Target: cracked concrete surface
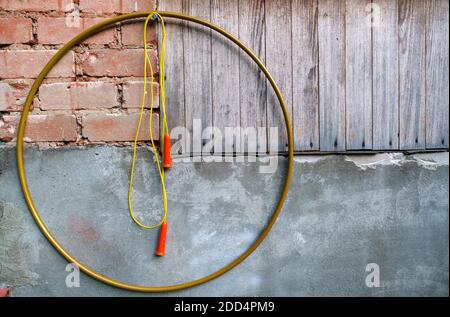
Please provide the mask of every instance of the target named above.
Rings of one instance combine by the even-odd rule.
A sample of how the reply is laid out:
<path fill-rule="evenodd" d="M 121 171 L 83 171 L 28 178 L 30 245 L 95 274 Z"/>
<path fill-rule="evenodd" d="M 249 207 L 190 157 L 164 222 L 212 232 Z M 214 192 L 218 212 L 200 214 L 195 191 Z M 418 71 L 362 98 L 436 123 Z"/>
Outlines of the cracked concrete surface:
<path fill-rule="evenodd" d="M 169 295 L 238 296 L 448 296 L 448 224 L 448 152 L 442 153 L 405 155 L 400 153 L 342 156 L 296 156 L 292 186 L 282 214 L 267 239 L 246 261 L 222 277 L 204 285 Z M 191 280 L 213 272 L 242 253 L 254 240 L 267 221 L 281 189 L 282 177 L 286 170 L 286 159 L 280 158 L 276 174 L 258 174 L 258 163 L 177 163 L 167 175 L 169 202 L 169 229 L 166 255 L 163 259 L 153 256 L 158 232 L 140 230 L 129 218 L 126 199 L 131 149 L 97 145 L 85 148 L 25 149 L 25 160 L 27 177 L 35 203 L 49 229 L 72 254 L 84 263 L 108 276 L 132 283 L 160 285 Z M 115 289 L 82 275 L 80 288 L 67 288 L 65 284 L 67 262 L 47 243 L 27 211 L 17 179 L 14 148 L 0 148 L 0 286 L 12 286 L 12 296 L 36 296 L 143 295 Z M 147 223 L 156 222 L 160 214 L 160 194 L 155 169 L 150 163 L 148 150 L 140 149 L 133 200 L 140 219 Z M 380 288 L 368 288 L 365 284 L 367 263 L 377 263 L 380 268 Z"/>

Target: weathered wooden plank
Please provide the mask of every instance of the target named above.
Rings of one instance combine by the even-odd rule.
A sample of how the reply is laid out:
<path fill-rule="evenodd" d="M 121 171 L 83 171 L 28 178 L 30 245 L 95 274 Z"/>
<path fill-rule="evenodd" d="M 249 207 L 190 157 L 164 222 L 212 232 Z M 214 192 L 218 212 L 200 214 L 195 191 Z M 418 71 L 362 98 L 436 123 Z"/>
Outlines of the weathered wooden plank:
<path fill-rule="evenodd" d="M 372 36 L 371 23 L 369 19 L 366 10 L 371 4 L 371 0 L 346 0 L 346 67 L 346 149 L 351 150 L 366 150 L 372 148 Z"/>
<path fill-rule="evenodd" d="M 317 0 L 293 0 L 292 5 L 292 30 L 293 90 L 293 109 L 292 113 L 295 145 L 295 151 L 304 151 L 319 150 L 319 115 L 318 66 L 319 60 L 317 28 L 318 14 Z"/>
<path fill-rule="evenodd" d="M 283 95 L 289 111 L 291 114 L 292 108 L 292 42 L 291 31 L 292 27 L 291 22 L 291 4 L 289 0 L 274 0 L 272 1 L 266 1 L 265 5 L 266 21 L 266 64 L 268 68 L 280 89 Z M 268 139 L 269 151 L 274 152 L 280 151 L 282 152 L 287 150 L 287 137 L 282 112 L 275 94 L 272 88 L 268 84 L 267 99 L 267 117 L 269 133 L 268 134 Z M 277 134 L 271 133 L 271 128 L 278 128 Z"/>
<path fill-rule="evenodd" d="M 186 121 L 187 129 L 193 138 L 192 153 L 196 155 L 200 154 L 203 145 L 201 133 L 204 128 L 212 126 L 212 95 L 211 88 L 212 84 L 211 63 L 211 31 L 204 27 L 189 23 L 183 33 L 184 57 L 185 103 Z M 210 20 L 211 7 L 209 1 L 193 0 L 188 1 L 183 1 L 183 11 L 187 14 Z"/>
<path fill-rule="evenodd" d="M 232 153 L 236 151 L 236 142 L 240 143 L 240 138 L 238 134 L 235 139 L 234 134 L 229 134 L 226 128 L 235 128 L 240 126 L 239 65 L 239 50 L 237 46 L 221 35 L 216 33 L 212 33 L 212 84 L 213 118 L 214 126 L 221 130 L 224 137 L 222 144 L 222 149 L 214 149 L 214 153 Z M 238 35 L 239 22 L 238 13 L 238 0 L 211 0 L 211 21 L 215 24 L 234 35 Z"/>
<path fill-rule="evenodd" d="M 391 150 L 398 149 L 398 0 L 378 0 L 373 6 L 372 16 L 373 18 L 373 122 L 373 149 L 378 150 Z"/>
<path fill-rule="evenodd" d="M 449 0 L 431 0 L 426 2 L 428 6 L 427 13 L 428 21 L 427 25 L 426 46 L 426 145 L 427 149 L 444 148 L 449 148 Z"/>
<path fill-rule="evenodd" d="M 425 29 L 426 23 L 425 4 L 425 0 L 399 0 L 399 91 L 400 149 L 425 149 Z"/>
<path fill-rule="evenodd" d="M 378 0 L 368 7 L 370 0 L 278 0 L 274 1 L 256 0 L 234 0 L 230 2 L 215 0 L 211 3 L 198 0 L 163 0 L 159 10 L 181 11 L 208 19 L 236 34 L 264 60 L 283 92 L 293 117 L 295 150 L 302 151 L 316 150 L 333 151 L 374 149 L 379 150 L 448 148 L 448 90 L 448 0 Z M 166 62 L 166 82 L 169 125 L 173 127 L 185 124 L 193 134 L 193 118 L 201 119 L 203 128 L 214 124 L 223 130 L 225 126 L 257 127 L 266 125 L 279 127 L 279 136 L 271 135 L 272 141 L 277 140 L 281 151 L 286 150 L 283 122 L 274 93 L 254 64 L 244 54 L 234 55 L 232 48 L 218 37 L 211 38 L 209 30 L 196 26 L 185 28 L 172 26 L 178 22 L 168 22 L 168 34 Z M 374 25 L 371 32 L 365 24 L 372 15 Z"/>
<path fill-rule="evenodd" d="M 344 151 L 346 147 L 345 140 L 345 1 L 341 0 L 319 0 L 318 34 L 319 38 L 319 92 L 320 126 L 320 147 L 321 151 Z"/>
<path fill-rule="evenodd" d="M 256 151 L 264 154 L 267 150 L 267 132 L 260 128 L 266 128 L 267 122 L 267 89 L 265 77 L 254 62 L 245 53 L 241 53 L 239 61 L 239 80 L 240 110 L 241 116 L 240 121 L 242 129 L 253 128 L 258 129 L 262 134 L 257 133 L 258 139 L 254 150 L 248 149 L 250 153 Z M 239 0 L 239 38 L 245 44 L 263 61 L 265 61 L 265 33 L 264 0 Z"/>
<path fill-rule="evenodd" d="M 168 126 L 171 131 L 178 127 L 184 128 L 186 125 L 186 121 L 184 93 L 184 81 L 183 48 L 183 31 L 186 23 L 171 18 L 170 21 L 166 21 L 165 26 L 166 30 L 165 55 L 165 94 Z M 159 11 L 165 11 L 182 12 L 182 0 L 165 0 L 160 3 Z M 173 151 L 181 155 L 189 149 L 177 148 L 173 147 Z M 161 47 L 161 34 L 159 31 L 159 47 Z M 175 138 L 179 138 L 180 136 L 170 134 Z"/>

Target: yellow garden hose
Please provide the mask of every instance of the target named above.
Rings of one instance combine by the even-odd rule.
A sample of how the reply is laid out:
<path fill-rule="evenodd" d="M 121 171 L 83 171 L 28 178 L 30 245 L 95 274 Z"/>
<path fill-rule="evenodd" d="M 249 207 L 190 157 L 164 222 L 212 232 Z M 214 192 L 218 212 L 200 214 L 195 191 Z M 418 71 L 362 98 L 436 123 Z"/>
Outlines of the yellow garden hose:
<path fill-rule="evenodd" d="M 195 17 L 173 12 L 158 12 L 161 17 L 180 19 L 202 25 L 211 29 L 226 37 L 240 47 L 245 53 L 249 55 L 265 75 L 274 90 L 280 105 L 285 123 L 288 140 L 288 168 L 284 180 L 283 188 L 270 220 L 256 240 L 248 249 L 226 266 L 206 276 L 195 280 L 173 285 L 161 286 L 147 286 L 131 284 L 119 281 L 100 274 L 79 261 L 66 250 L 51 233 L 43 222 L 35 206 L 26 180 L 23 153 L 24 137 L 26 124 L 31 105 L 38 89 L 49 72 L 63 56 L 78 44 L 107 27 L 126 20 L 147 17 L 151 12 L 136 12 L 107 19 L 87 29 L 68 42 L 53 56 L 40 73 L 34 82 L 27 97 L 19 125 L 17 139 L 17 150 L 16 154 L 18 174 L 25 200 L 34 219 L 44 235 L 60 254 L 64 256 L 68 261 L 77 265 L 81 271 L 94 278 L 107 284 L 127 290 L 146 292 L 160 292 L 175 291 L 202 284 L 220 276 L 235 267 L 247 258 L 261 243 L 269 233 L 281 211 L 288 192 L 293 170 L 293 137 L 288 110 L 279 88 L 265 66 L 257 56 L 234 36 L 208 21 Z"/>

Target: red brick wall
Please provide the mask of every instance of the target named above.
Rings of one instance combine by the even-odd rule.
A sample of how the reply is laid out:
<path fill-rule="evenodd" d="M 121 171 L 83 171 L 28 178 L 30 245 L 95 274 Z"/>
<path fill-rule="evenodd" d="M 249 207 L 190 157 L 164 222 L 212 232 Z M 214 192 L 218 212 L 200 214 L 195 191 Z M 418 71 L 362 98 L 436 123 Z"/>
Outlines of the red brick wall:
<path fill-rule="evenodd" d="M 36 96 L 27 124 L 25 141 L 30 142 L 46 142 L 54 145 L 114 142 L 127 142 L 133 140 L 139 111 L 143 74 L 142 23 L 123 23 L 110 28 L 94 36 L 75 48 L 58 63 L 45 80 Z M 88 27 L 108 17 L 124 13 L 152 10 L 156 0 L 0 0 L 0 143 L 14 143 L 21 111 L 30 86 L 48 60 L 66 42 Z M 155 70 L 157 65 L 156 40 L 156 27 L 150 27 L 148 33 L 152 63 Z M 141 140 L 148 140 L 148 115 L 141 131 Z M 154 135 L 158 138 L 158 112 L 153 116 L 154 126 Z M 158 84 L 155 85 L 156 106 L 158 106 Z"/>

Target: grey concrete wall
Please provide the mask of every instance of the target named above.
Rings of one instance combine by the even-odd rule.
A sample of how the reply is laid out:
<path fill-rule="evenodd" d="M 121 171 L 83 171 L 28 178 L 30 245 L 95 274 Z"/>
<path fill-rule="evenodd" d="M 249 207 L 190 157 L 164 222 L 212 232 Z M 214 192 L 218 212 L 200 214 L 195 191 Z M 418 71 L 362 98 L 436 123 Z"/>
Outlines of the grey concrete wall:
<path fill-rule="evenodd" d="M 292 186 L 284 210 L 269 236 L 251 257 L 226 275 L 204 285 L 169 295 L 202 296 L 345 296 L 421 296 L 449 294 L 449 256 L 448 153 L 422 155 L 384 154 L 373 156 L 342 156 L 296 157 Z M 49 229 L 74 256 L 92 268 L 108 276 L 132 283 L 158 285 L 188 281 L 213 272 L 239 255 L 251 244 L 268 219 L 279 193 L 282 177 L 286 170 L 286 159 L 280 158 L 277 172 L 273 174 L 258 173 L 260 163 L 177 163 L 167 175 L 169 198 L 169 231 L 165 258 L 154 257 L 157 231 L 142 231 L 130 220 L 126 202 L 131 149 L 103 146 L 73 149 L 25 149 L 25 159 L 28 182 L 36 205 Z M 80 288 L 67 288 L 65 284 L 67 263 L 50 245 L 39 231 L 25 205 L 16 175 L 15 152 L 12 148 L 0 148 L 0 286 L 11 286 L 13 296 L 143 295 L 112 288 L 81 274 Z M 154 167 L 150 165 L 150 152 L 142 148 L 139 159 L 134 199 L 138 215 L 146 222 L 157 221 L 160 203 L 159 188 Z M 367 263 L 377 263 L 380 268 L 380 288 L 368 288 L 365 283 Z"/>

